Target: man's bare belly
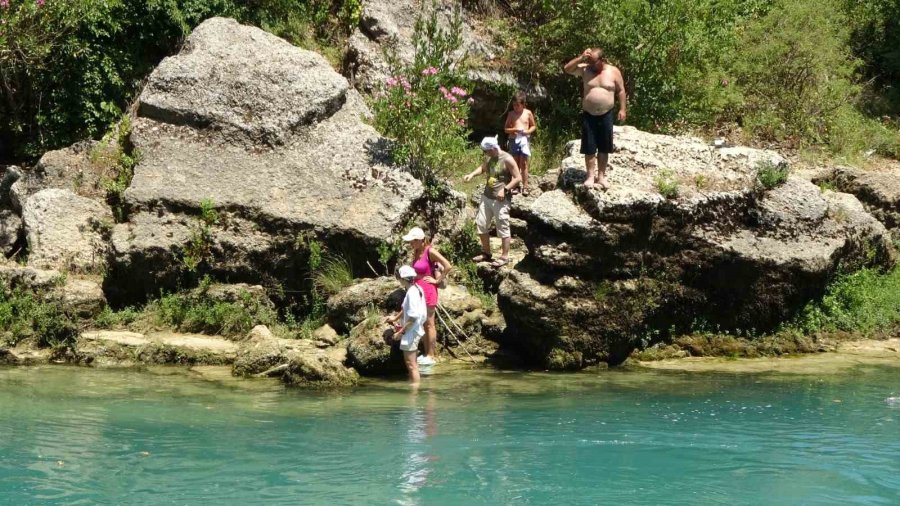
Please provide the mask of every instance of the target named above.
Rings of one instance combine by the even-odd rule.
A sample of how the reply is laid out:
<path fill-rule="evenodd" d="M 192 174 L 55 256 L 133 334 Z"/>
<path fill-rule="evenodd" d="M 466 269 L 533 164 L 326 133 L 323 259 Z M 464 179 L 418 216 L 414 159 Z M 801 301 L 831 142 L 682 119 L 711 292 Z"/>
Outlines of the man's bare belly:
<path fill-rule="evenodd" d="M 583 110 L 590 114 L 598 116 L 604 114 L 612 109 L 614 105 L 614 94 L 609 90 L 598 86 L 590 88 L 583 98 L 582 104 Z"/>

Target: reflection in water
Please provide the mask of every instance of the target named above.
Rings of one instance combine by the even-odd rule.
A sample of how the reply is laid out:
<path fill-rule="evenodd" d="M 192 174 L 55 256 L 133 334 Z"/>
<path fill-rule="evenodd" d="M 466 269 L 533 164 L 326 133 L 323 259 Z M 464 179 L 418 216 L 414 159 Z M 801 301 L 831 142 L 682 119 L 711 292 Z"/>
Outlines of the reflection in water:
<path fill-rule="evenodd" d="M 404 495 L 397 502 L 402 505 L 410 506 L 422 503 L 416 496 L 418 491 L 424 487 L 438 457 L 433 452 L 433 448 L 430 443 L 430 439 L 437 435 L 437 417 L 435 408 L 436 396 L 434 392 L 429 391 L 420 393 L 419 389 L 413 389 L 410 398 L 410 408 L 405 417 L 401 419 L 406 432 L 406 438 L 405 445 L 408 449 L 399 485 L 400 492 Z"/>

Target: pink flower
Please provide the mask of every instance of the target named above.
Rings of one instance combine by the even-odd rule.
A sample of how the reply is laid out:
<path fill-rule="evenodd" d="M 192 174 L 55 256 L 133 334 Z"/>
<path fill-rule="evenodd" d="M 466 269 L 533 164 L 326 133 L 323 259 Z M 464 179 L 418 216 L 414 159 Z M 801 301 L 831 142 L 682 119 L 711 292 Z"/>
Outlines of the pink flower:
<path fill-rule="evenodd" d="M 433 75 L 437 74 L 438 70 L 434 67 L 431 67 L 427 68 L 422 71 L 422 75 Z"/>
<path fill-rule="evenodd" d="M 386 83 L 388 87 L 392 87 L 397 85 L 398 83 L 397 79 L 394 77 L 389 77 L 386 79 Z"/>
<path fill-rule="evenodd" d="M 5 8 L 3 9 L 9 8 L 10 3 L 9 0 L 0 0 L 0 7 Z"/>
<path fill-rule="evenodd" d="M 457 97 L 451 94 L 449 94 L 444 97 L 451 102 L 455 103 L 458 101 Z"/>
<path fill-rule="evenodd" d="M 730 82 L 726 79 L 722 79 L 721 82 L 721 84 L 723 87 L 728 85 L 729 83 Z"/>
<path fill-rule="evenodd" d="M 457 120 L 458 125 L 463 126 L 465 126 L 466 122 L 465 119 L 460 118 L 460 119 Z"/>
<path fill-rule="evenodd" d="M 468 104 L 473 104 L 475 102 L 474 98 L 470 97 L 469 97 L 467 101 Z"/>
<path fill-rule="evenodd" d="M 454 86 L 451 90 L 453 94 L 461 97 L 465 97 L 467 94 L 466 90 L 462 89 L 458 87 Z"/>
<path fill-rule="evenodd" d="M 37 7 L 41 7 L 44 6 L 45 2 L 45 0 L 36 0 L 36 3 Z"/>
<path fill-rule="evenodd" d="M 440 86 L 439 89 L 440 92 L 446 96 L 448 93 L 448 91 L 446 87 L 442 86 Z"/>

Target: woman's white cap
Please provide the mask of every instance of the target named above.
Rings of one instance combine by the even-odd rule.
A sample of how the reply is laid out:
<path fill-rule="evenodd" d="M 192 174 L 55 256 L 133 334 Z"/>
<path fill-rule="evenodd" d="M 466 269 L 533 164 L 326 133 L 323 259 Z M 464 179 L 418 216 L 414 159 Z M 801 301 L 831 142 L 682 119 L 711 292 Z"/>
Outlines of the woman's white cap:
<path fill-rule="evenodd" d="M 415 240 L 422 240 L 425 238 L 425 234 L 422 228 L 418 227 L 414 227 L 405 235 L 402 238 L 404 242 L 409 242 Z"/>
<path fill-rule="evenodd" d="M 494 137 L 486 137 L 482 140 L 480 145 L 482 150 L 486 151 L 492 149 L 499 148 L 499 144 L 496 136 Z"/>
<path fill-rule="evenodd" d="M 417 275 L 413 267 L 408 265 L 404 265 L 399 268 L 398 273 L 399 277 L 405 279 L 416 278 Z"/>

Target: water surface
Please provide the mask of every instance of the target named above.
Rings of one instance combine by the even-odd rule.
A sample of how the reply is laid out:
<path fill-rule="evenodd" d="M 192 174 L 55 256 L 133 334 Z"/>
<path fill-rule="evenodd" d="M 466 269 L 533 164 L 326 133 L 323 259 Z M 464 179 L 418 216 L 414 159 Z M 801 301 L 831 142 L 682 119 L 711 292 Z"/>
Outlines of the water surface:
<path fill-rule="evenodd" d="M 801 376 L 651 371 L 610 371 L 562 375 L 455 370 L 430 377 L 416 394 L 400 382 L 374 382 L 345 393 L 314 393 L 285 389 L 273 382 L 209 381 L 173 368 L 148 371 L 49 367 L 0 369 L 0 504 L 581 504 L 900 504 L 900 406 L 885 399 L 900 395 L 900 368 L 862 366 L 838 375 Z"/>

